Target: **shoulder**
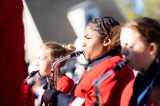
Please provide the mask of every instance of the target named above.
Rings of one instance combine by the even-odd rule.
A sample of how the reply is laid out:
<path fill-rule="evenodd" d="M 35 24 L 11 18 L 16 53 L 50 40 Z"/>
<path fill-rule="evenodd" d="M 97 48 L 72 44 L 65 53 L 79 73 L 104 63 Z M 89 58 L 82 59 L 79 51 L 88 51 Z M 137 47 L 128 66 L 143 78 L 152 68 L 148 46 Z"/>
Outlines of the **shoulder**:
<path fill-rule="evenodd" d="M 110 58 L 110 61 L 114 63 L 117 63 L 123 60 L 124 59 L 120 56 L 114 56 Z"/>
<path fill-rule="evenodd" d="M 116 64 L 123 60 L 122 57 L 118 56 L 114 56 L 114 57 L 107 58 L 99 64 L 101 65 L 105 65 L 104 66 L 109 68 L 109 69 L 113 68 Z"/>
<path fill-rule="evenodd" d="M 121 99 L 120 106 L 128 106 L 129 104 L 129 102 L 133 92 L 133 86 L 135 79 L 132 79 L 126 86 L 123 91 L 121 97 Z"/>
<path fill-rule="evenodd" d="M 120 56 L 115 56 L 107 58 L 103 61 L 106 62 L 117 63 L 123 60 L 124 59 Z"/>

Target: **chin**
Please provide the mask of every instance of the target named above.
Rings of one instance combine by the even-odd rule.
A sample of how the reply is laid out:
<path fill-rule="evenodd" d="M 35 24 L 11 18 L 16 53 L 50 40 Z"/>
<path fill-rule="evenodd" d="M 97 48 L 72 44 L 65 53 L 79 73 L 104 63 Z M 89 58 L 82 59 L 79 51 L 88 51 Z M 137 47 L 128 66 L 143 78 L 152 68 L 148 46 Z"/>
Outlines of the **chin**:
<path fill-rule="evenodd" d="M 89 61 L 89 59 L 84 53 L 84 57 L 86 61 Z"/>
<path fill-rule="evenodd" d="M 40 76 L 43 77 L 45 76 L 44 73 L 40 73 Z"/>
<path fill-rule="evenodd" d="M 136 71 L 139 71 L 139 67 L 138 69 L 137 65 L 131 64 L 128 65 L 132 66 L 130 67 Z"/>
<path fill-rule="evenodd" d="M 40 71 L 40 76 L 44 77 L 45 75 L 46 77 L 46 73 L 42 72 L 42 74 Z"/>
<path fill-rule="evenodd" d="M 126 60 L 125 60 L 128 65 L 132 68 L 134 68 L 134 66 L 130 61 Z"/>

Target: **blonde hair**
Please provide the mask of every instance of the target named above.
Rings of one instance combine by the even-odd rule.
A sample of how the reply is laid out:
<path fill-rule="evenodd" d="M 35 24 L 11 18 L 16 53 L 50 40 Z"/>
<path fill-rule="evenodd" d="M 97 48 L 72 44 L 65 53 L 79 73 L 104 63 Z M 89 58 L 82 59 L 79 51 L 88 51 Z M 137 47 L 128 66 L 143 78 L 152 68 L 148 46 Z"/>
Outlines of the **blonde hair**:
<path fill-rule="evenodd" d="M 45 49 L 47 51 L 44 51 L 48 54 L 47 55 L 51 60 L 52 61 L 56 60 L 54 59 L 56 58 L 60 58 L 58 57 L 64 56 L 71 53 L 71 52 L 75 51 L 76 47 L 75 49 L 74 45 L 70 44 L 61 44 L 54 41 L 48 41 L 50 42 L 45 42 L 44 45 L 43 43 L 41 47 Z"/>
<path fill-rule="evenodd" d="M 75 46 L 72 45 L 74 44 L 63 44 L 62 46 L 66 49 L 67 53 L 68 54 L 69 54 L 74 51 L 76 50 Z"/>

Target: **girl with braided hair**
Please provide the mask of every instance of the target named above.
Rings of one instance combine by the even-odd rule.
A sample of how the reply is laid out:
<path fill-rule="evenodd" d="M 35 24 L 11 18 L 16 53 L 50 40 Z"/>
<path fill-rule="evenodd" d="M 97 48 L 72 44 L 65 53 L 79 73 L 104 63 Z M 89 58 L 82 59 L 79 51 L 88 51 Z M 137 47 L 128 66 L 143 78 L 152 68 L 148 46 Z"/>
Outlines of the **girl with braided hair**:
<path fill-rule="evenodd" d="M 43 91 L 44 93 L 41 99 L 45 102 L 52 102 L 53 105 L 58 106 L 93 106 L 95 102 L 97 102 L 96 96 L 97 98 L 96 92 L 94 86 L 94 81 L 99 79 L 103 75 L 108 72 L 112 69 L 121 61 L 123 61 L 121 57 L 120 58 L 119 27 L 118 28 L 119 24 L 114 18 L 110 17 L 101 17 L 103 18 L 93 19 L 87 25 L 82 46 L 83 46 L 83 54 L 85 58 L 89 63 L 87 67 L 86 68 L 87 70 L 82 77 L 78 84 L 77 84 L 69 95 L 59 91 L 55 90 L 47 90 Z M 123 89 L 129 81 L 133 79 L 134 77 L 132 70 L 127 66 L 129 65 L 125 65 L 122 69 L 118 69 L 111 75 L 100 84 L 99 88 L 101 101 L 97 104 L 99 105 L 106 106 L 119 106 L 120 104 L 120 97 Z"/>

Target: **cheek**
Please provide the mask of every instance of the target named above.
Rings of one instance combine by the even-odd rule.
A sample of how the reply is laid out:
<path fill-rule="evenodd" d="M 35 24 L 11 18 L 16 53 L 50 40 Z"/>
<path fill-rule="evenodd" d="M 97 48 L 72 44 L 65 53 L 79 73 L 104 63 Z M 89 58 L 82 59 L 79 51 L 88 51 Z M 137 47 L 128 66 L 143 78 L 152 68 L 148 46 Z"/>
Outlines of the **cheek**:
<path fill-rule="evenodd" d="M 43 63 L 43 64 L 40 70 L 39 71 L 42 76 L 46 76 L 50 75 L 51 71 L 50 73 L 50 64 L 48 63 Z"/>
<path fill-rule="evenodd" d="M 42 72 L 48 71 L 50 66 L 49 67 L 49 63 L 47 62 L 41 62 L 40 68 Z"/>
<path fill-rule="evenodd" d="M 134 52 L 135 50 L 135 58 L 138 59 L 138 60 L 143 62 L 145 59 L 146 58 L 148 57 L 148 50 L 141 46 L 142 47 L 138 46 L 140 47 L 135 48 Z"/>
<path fill-rule="evenodd" d="M 87 42 L 85 48 L 84 46 L 85 56 L 86 58 L 90 56 L 93 52 L 94 50 L 95 52 L 95 46 L 93 42 Z"/>
<path fill-rule="evenodd" d="M 128 51 L 131 57 L 134 58 L 139 59 L 140 58 L 144 58 L 142 57 L 146 56 L 146 52 L 147 52 L 144 47 L 144 46 L 139 45 L 135 45 L 133 48 L 129 48 Z"/>
<path fill-rule="evenodd" d="M 135 62 L 136 65 L 136 62 L 144 61 L 143 57 L 143 53 L 136 50 L 130 50 L 129 53 L 130 54 L 129 57 L 131 60 L 131 61 Z"/>
<path fill-rule="evenodd" d="M 46 62 L 44 68 L 45 66 L 45 71 L 49 71 L 50 69 L 50 63 Z"/>
<path fill-rule="evenodd" d="M 129 63 L 131 66 L 133 68 L 140 71 L 144 68 L 144 64 L 146 60 L 147 62 L 146 57 L 146 53 L 139 51 L 132 51 L 130 55 L 131 56 L 127 58 L 129 58 Z"/>
<path fill-rule="evenodd" d="M 98 43 L 97 44 L 95 43 L 93 44 L 88 46 L 88 51 L 87 49 L 88 53 L 88 58 L 89 56 L 91 60 L 93 60 L 97 58 L 103 54 L 101 54 L 103 50 L 103 48 L 102 44 Z"/>
<path fill-rule="evenodd" d="M 123 59 L 124 58 L 132 68 L 135 68 L 135 64 L 138 64 L 136 63 L 140 60 L 138 60 L 139 55 L 138 55 L 137 51 L 133 50 L 135 49 L 129 48 L 124 48 L 126 49 L 122 49 L 121 53 L 122 52 Z"/>

